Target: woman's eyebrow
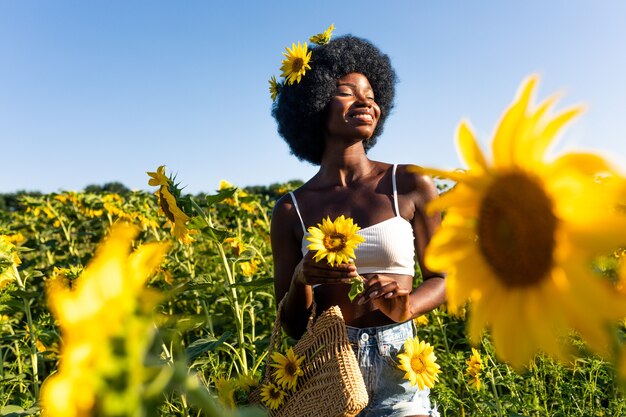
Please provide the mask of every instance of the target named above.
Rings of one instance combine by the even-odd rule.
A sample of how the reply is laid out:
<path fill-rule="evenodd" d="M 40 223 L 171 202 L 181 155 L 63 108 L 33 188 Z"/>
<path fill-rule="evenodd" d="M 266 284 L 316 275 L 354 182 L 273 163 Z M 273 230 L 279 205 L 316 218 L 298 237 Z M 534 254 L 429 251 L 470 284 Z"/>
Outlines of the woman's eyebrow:
<path fill-rule="evenodd" d="M 338 88 L 340 86 L 348 86 L 354 89 L 358 89 L 357 88 L 356 84 L 352 83 L 344 82 L 337 84 Z M 372 91 L 374 90 L 370 87 L 368 87 L 364 89 L 366 90 L 364 91 Z"/>

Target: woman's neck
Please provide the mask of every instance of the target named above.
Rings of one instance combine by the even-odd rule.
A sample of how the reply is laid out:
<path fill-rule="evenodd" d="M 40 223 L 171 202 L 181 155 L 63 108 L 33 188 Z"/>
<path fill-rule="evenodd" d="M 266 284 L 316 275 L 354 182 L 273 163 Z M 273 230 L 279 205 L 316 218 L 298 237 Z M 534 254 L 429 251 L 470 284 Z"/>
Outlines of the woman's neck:
<path fill-rule="evenodd" d="M 336 149 L 331 152 L 325 152 L 318 172 L 316 178 L 326 184 L 330 184 L 340 186 L 346 186 L 363 178 L 369 176 L 376 167 L 376 163 L 370 160 L 365 153 L 365 152 L 360 142 L 358 146 L 349 147 L 340 151 Z"/>

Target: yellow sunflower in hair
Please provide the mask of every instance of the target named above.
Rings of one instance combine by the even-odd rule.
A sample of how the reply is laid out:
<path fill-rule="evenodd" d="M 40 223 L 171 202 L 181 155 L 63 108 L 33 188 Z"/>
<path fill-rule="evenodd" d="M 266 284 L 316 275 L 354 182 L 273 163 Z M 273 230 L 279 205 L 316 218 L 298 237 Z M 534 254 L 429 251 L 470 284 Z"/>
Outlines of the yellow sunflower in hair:
<path fill-rule="evenodd" d="M 310 37 L 309 41 L 316 44 L 321 45 L 327 44 L 330 40 L 332 35 L 333 30 L 335 29 L 334 24 L 332 24 L 322 33 L 317 34 Z"/>
<path fill-rule="evenodd" d="M 282 72 L 281 76 L 285 78 L 287 83 L 291 85 L 297 82 L 299 83 L 302 77 L 306 72 L 306 71 L 311 69 L 310 64 L 312 52 L 308 50 L 307 43 L 301 44 L 299 41 L 298 44 L 293 43 L 291 48 L 286 48 L 287 52 L 282 54 L 286 57 L 283 61 L 280 69 Z"/>
<path fill-rule="evenodd" d="M 553 95 L 535 107 L 530 100 L 539 78 L 532 76 L 524 82 L 516 99 L 506 111 L 495 131 L 492 146 L 493 155 L 491 163 L 480 149 L 474 135 L 466 122 L 461 122 L 457 132 L 457 148 L 468 170 L 450 172 L 432 169 L 420 171 L 454 180 L 458 185 L 430 205 L 431 210 L 446 210 L 446 216 L 427 249 L 425 260 L 430 269 L 448 271 L 447 286 L 448 306 L 453 314 L 471 300 L 469 331 L 473 342 L 478 341 L 484 329 L 490 327 L 497 355 L 518 368 L 526 365 L 535 353 L 542 351 L 558 359 L 565 359 L 568 350 L 563 342 L 570 329 L 577 330 L 593 350 L 607 355 L 610 338 L 605 326 L 626 315 L 626 305 L 609 283 L 594 274 L 589 263 L 596 256 L 609 253 L 624 243 L 626 234 L 626 215 L 618 209 L 618 197 L 625 182 L 606 160 L 590 153 L 566 153 L 548 161 L 546 153 L 563 126 L 581 112 L 581 107 L 575 107 L 551 116 L 550 111 L 556 100 Z"/>
<path fill-rule="evenodd" d="M 276 80 L 275 76 L 272 76 L 269 81 L 269 89 L 272 101 L 275 101 L 277 97 L 280 92 L 281 84 Z"/>

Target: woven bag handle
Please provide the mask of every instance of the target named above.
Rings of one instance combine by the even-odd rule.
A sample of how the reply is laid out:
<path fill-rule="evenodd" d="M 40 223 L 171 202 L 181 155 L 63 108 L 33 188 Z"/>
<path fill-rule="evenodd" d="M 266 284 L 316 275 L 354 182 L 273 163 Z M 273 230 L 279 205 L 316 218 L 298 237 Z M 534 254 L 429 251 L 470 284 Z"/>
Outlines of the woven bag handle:
<path fill-rule="evenodd" d="M 287 297 L 287 293 L 279 303 L 277 310 L 277 315 L 274 323 L 273 330 L 271 335 L 268 353 L 268 361 L 271 360 L 272 355 L 275 349 L 276 341 L 280 339 L 281 329 L 281 313 L 283 305 Z M 311 313 L 308 319 L 307 326 L 307 332 L 312 332 L 313 326 L 314 321 L 316 316 L 316 303 L 313 298 L 311 306 Z M 269 378 L 270 366 L 266 366 L 265 371 L 264 379 Z"/>

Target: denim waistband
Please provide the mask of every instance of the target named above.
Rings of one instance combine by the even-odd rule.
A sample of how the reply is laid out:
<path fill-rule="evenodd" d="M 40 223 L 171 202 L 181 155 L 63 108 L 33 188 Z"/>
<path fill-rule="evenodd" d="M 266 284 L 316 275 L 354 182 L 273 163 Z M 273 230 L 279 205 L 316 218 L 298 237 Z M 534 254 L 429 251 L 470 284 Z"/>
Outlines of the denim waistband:
<path fill-rule="evenodd" d="M 402 323 L 373 327 L 361 328 L 346 326 L 349 341 L 353 343 L 357 343 L 361 346 L 369 346 L 369 345 L 389 343 L 406 340 L 414 335 L 414 326 L 413 319 Z"/>

